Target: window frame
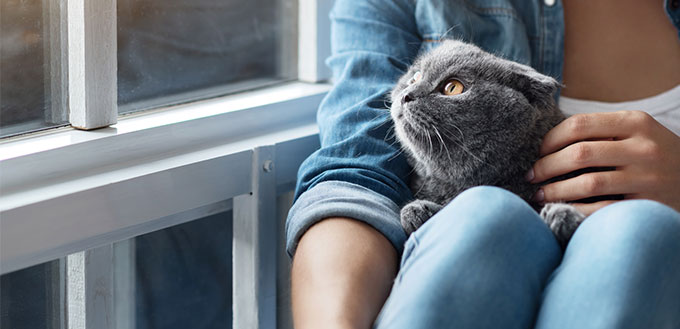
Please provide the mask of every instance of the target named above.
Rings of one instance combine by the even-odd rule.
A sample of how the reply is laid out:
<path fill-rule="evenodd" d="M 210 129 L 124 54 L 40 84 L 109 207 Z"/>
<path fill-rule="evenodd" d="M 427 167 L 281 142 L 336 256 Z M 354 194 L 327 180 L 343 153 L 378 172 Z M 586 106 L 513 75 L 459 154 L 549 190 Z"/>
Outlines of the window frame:
<path fill-rule="evenodd" d="M 250 192 L 251 159 L 256 148 L 271 145 L 285 147 L 286 143 L 294 143 L 300 149 L 287 151 L 287 158 L 273 163 L 278 166 L 277 186 L 292 188 L 299 163 L 318 146 L 315 118 L 316 108 L 329 89 L 329 85 L 297 82 L 277 87 L 159 109 L 154 112 L 125 117 L 112 127 L 91 131 L 64 128 L 26 138 L 12 138 L 0 143 L 0 246 L 0 273 L 6 273 L 110 242 L 121 240 L 162 228 L 158 225 L 123 233 L 127 228 L 210 204 Z M 142 198 L 146 195 L 162 195 L 173 202 L 164 207 L 145 205 Z M 86 221 L 76 215 L 84 212 L 93 215 Z M 135 219 L 127 223 L 121 220 L 123 216 Z M 173 189 L 171 185 L 195 188 Z M 98 210 L 104 203 L 109 212 Z M 62 230 L 62 226 L 79 230 Z M 219 181 L 211 176 L 224 178 Z"/>
<path fill-rule="evenodd" d="M 234 241 L 234 289 L 234 328 L 276 327 L 276 299 L 270 290 L 276 287 L 276 271 L 271 273 L 271 262 L 277 263 L 276 236 L 276 210 L 271 208 L 277 196 L 294 189 L 298 165 L 319 146 L 316 109 L 330 88 L 330 73 L 323 60 L 330 55 L 330 23 L 328 15 L 332 0 L 298 0 L 298 48 L 306 50 L 298 55 L 298 81 L 277 86 L 131 114 L 118 117 L 116 100 L 116 0 L 43 0 L 49 2 L 50 16 L 60 19 L 50 21 L 50 48 L 64 50 L 50 56 L 51 88 L 58 90 L 49 96 L 64 104 L 67 93 L 70 126 L 0 139 L 0 275 L 60 258 L 72 270 L 67 258 L 107 256 L 114 260 L 101 260 L 81 269 L 83 277 L 111 270 L 130 259 L 111 254 L 124 240 L 230 209 L 234 211 L 234 236 L 242 236 L 241 242 Z M 84 327 L 114 328 L 112 322 L 99 327 L 105 314 L 131 314 L 110 308 L 118 304 L 113 281 L 119 280 L 110 275 L 104 277 L 110 285 L 112 303 L 88 304 L 95 296 L 94 288 L 86 285 L 83 306 L 72 310 L 85 317 Z M 102 269 L 103 262 L 112 265 Z M 73 288 L 67 279 L 64 285 Z"/>

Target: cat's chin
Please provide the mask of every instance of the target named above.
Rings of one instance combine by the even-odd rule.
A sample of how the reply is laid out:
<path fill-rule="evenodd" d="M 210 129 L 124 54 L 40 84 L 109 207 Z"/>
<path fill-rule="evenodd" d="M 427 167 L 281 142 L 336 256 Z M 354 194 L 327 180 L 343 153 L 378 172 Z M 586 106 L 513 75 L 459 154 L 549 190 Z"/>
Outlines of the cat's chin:
<path fill-rule="evenodd" d="M 422 148 L 417 145 L 417 141 L 412 141 L 410 136 L 416 136 L 412 132 L 410 133 L 406 131 L 408 125 L 409 124 L 402 119 L 395 120 L 395 130 L 396 136 L 398 140 L 401 144 L 406 153 L 417 161 L 422 162 L 429 161 L 424 158 L 424 153 Z M 412 126 L 410 129 L 414 129 Z"/>
<path fill-rule="evenodd" d="M 390 109 L 390 115 L 395 125 L 399 125 L 405 118 L 404 117 L 404 110 L 401 106 L 394 104 Z"/>
<path fill-rule="evenodd" d="M 408 133 L 405 131 L 404 126 L 403 120 L 399 119 L 395 119 L 395 124 L 394 124 L 396 136 L 398 140 L 404 148 L 408 149 L 409 151 L 413 150 L 414 146 L 408 137 Z"/>

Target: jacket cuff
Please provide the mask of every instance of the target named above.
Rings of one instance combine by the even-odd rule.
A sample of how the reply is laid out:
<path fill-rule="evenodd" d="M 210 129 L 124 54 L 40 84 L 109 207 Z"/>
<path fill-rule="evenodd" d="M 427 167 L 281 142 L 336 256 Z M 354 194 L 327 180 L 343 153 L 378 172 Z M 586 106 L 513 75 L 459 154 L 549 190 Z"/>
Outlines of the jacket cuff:
<path fill-rule="evenodd" d="M 393 201 L 386 197 L 362 186 L 342 181 L 326 181 L 318 184 L 301 195 L 289 211 L 286 226 L 286 245 L 288 254 L 292 259 L 298 244 L 299 240 L 309 227 L 324 219 L 332 217 L 343 217 L 355 219 L 370 225 L 384 235 L 391 243 L 400 255 L 407 237 L 400 224 L 400 209 Z"/>

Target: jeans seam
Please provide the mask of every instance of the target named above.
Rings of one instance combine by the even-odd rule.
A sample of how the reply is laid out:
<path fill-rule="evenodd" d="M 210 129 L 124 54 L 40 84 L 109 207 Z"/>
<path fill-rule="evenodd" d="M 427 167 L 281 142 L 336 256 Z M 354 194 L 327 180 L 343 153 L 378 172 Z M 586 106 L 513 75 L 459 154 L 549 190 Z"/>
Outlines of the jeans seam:
<path fill-rule="evenodd" d="M 409 266 L 412 261 L 413 263 L 413 259 L 417 257 L 419 248 L 419 242 L 415 233 L 410 237 L 408 238 L 413 239 L 413 246 L 408 254 L 404 260 L 403 258 L 403 264 L 399 271 L 398 276 L 396 280 L 397 283 L 400 283 L 405 272 L 405 271 Z"/>
<path fill-rule="evenodd" d="M 515 19 L 520 20 L 520 19 L 516 12 L 512 8 L 496 7 L 481 7 L 473 3 L 468 0 L 464 0 L 465 5 L 471 10 L 480 14 L 486 15 L 503 16 L 510 17 Z"/>

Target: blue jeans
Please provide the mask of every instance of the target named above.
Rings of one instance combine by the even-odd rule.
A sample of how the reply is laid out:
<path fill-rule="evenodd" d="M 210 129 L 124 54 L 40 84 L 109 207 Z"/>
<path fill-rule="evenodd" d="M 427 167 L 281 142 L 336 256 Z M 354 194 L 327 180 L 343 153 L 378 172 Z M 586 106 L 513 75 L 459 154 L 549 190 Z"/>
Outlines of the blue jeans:
<path fill-rule="evenodd" d="M 407 241 L 400 269 L 390 296 L 376 322 L 375 328 L 506 328 L 680 328 L 680 214 L 659 203 L 643 200 L 623 201 L 602 209 L 589 217 L 576 232 L 563 254 L 549 229 L 532 208 L 514 194 L 495 187 L 477 187 L 464 192 L 419 229 Z"/>

